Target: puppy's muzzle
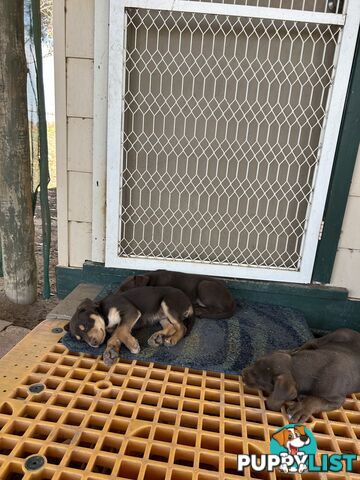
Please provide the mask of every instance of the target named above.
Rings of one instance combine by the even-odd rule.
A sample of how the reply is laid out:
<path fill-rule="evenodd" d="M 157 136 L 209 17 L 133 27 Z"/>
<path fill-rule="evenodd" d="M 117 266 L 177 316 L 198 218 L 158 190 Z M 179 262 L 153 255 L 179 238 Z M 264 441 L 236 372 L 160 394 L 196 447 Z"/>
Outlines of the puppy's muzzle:
<path fill-rule="evenodd" d="M 242 378 L 245 384 L 250 388 L 255 386 L 254 376 L 251 371 L 249 367 L 247 368 L 245 368 L 242 373 Z"/>
<path fill-rule="evenodd" d="M 92 347 L 96 348 L 100 346 L 104 341 L 106 336 L 105 331 L 101 330 L 98 332 L 95 333 L 97 334 L 89 335 L 88 340 L 89 345 Z"/>

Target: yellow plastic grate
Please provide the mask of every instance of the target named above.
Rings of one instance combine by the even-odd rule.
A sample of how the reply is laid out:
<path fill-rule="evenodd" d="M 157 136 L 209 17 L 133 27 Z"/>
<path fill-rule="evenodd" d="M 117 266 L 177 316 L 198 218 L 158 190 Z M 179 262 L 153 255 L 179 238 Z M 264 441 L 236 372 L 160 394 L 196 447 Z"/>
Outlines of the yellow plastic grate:
<path fill-rule="evenodd" d="M 98 480 L 102 479 L 175 480 L 233 480 L 241 478 L 256 479 L 301 479 L 301 475 L 274 473 L 258 473 L 248 470 L 240 476 L 236 469 L 237 453 L 269 453 L 269 441 L 273 432 L 288 421 L 283 414 L 266 410 L 262 394 L 246 388 L 238 376 L 220 374 L 135 361 L 122 361 L 109 368 L 101 360 L 82 354 L 71 353 L 57 341 L 63 334 L 52 330 L 63 325 L 63 321 L 46 321 L 36 328 L 0 361 L 1 390 L 0 395 L 0 480 Z M 317 416 L 309 426 L 315 435 L 320 453 L 360 453 L 360 395 L 351 395 L 342 409 Z M 360 462 L 356 462 L 354 473 L 321 474 L 315 473 L 303 475 L 305 479 L 360 479 Z M 25 470 L 25 460 L 33 455 L 42 455 L 46 458 L 44 466 L 35 472 Z M 40 384 L 32 394 L 33 384 Z"/>

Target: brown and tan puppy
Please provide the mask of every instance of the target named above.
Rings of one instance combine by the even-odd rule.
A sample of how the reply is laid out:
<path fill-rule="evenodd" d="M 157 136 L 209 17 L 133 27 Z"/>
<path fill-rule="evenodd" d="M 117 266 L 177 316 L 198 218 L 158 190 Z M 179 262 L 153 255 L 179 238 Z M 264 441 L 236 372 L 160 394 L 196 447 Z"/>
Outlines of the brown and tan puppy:
<path fill-rule="evenodd" d="M 336 409 L 341 407 L 347 395 L 360 391 L 360 333 L 349 329 L 340 329 L 320 338 L 309 341 L 299 348 L 286 352 L 275 352 L 261 358 L 243 371 L 243 381 L 251 388 L 261 389 L 268 395 L 267 406 L 273 410 L 279 410 L 286 402 L 290 402 L 287 411 L 292 423 L 302 423 L 308 420 L 312 414 Z"/>
<path fill-rule="evenodd" d="M 130 289 L 142 286 L 169 286 L 179 289 L 187 295 L 194 307 L 195 315 L 199 317 L 219 319 L 231 317 L 234 313 L 236 308 L 236 302 L 227 288 L 224 282 L 216 278 L 200 275 L 175 272 L 164 270 L 158 270 L 151 272 L 147 272 L 141 275 L 136 275 L 128 277 L 120 286 L 120 291 L 127 291 Z"/>
<path fill-rule="evenodd" d="M 98 303 L 86 299 L 79 306 L 69 323 L 70 333 L 79 340 L 83 340 L 93 347 L 98 347 L 104 342 L 107 332 L 114 332 L 107 343 L 107 347 L 103 355 L 104 363 L 113 364 L 119 356 L 120 347 L 122 343 L 133 353 L 139 353 L 140 349 L 138 341 L 132 336 L 133 327 L 140 328 L 148 324 L 161 323 L 162 330 L 155 332 L 148 340 L 149 345 L 156 346 L 163 344 L 167 346 L 176 345 L 186 332 L 186 328 L 183 322 L 184 319 L 191 319 L 193 315 L 193 308 L 191 302 L 183 292 L 171 287 L 142 287 L 123 292 L 119 292 L 109 295 Z"/>

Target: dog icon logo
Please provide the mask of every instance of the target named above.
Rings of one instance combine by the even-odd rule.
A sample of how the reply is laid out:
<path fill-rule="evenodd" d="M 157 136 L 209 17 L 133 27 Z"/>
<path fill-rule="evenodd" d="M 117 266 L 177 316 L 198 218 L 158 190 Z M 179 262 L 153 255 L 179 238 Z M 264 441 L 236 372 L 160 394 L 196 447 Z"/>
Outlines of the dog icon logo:
<path fill-rule="evenodd" d="M 279 455 L 281 459 L 281 463 L 279 467 L 280 471 L 287 473 L 305 473 L 308 469 L 307 462 L 309 455 L 315 455 L 316 451 L 316 441 L 311 431 L 303 425 L 289 424 L 276 431 L 273 435 L 270 444 L 270 453 Z"/>

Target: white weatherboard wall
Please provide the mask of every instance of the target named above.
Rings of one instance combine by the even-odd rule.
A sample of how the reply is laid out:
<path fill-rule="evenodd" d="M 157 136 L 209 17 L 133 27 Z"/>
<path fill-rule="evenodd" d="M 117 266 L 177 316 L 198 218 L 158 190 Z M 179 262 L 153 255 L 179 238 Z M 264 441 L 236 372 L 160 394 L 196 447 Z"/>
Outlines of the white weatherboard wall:
<path fill-rule="evenodd" d="M 92 213 L 93 129 L 94 27 L 94 0 L 55 0 L 54 5 L 54 29 L 55 75 L 57 141 L 58 207 L 58 233 L 59 265 L 81 267 L 85 259 L 91 259 Z"/>
<path fill-rule="evenodd" d="M 85 260 L 104 261 L 104 251 L 102 242 L 105 214 L 104 178 L 106 169 L 105 149 L 102 141 L 106 135 L 106 119 L 104 109 L 106 74 L 104 78 L 104 45 L 99 44 L 106 40 L 107 24 L 104 20 L 107 16 L 108 9 L 107 0 L 84 0 L 55 0 L 54 9 L 57 145 L 59 265 L 64 266 L 80 267 Z M 345 216 L 331 283 L 335 286 L 348 288 L 351 297 L 360 299 L 360 224 L 359 220 L 360 202 L 360 151 L 359 151 Z M 95 8 L 100 21 L 96 26 L 97 44 L 94 48 L 95 26 Z M 96 138 L 94 151 L 92 145 Z M 94 73 L 94 55 L 96 64 Z M 96 87 L 94 92 L 94 74 Z"/>

